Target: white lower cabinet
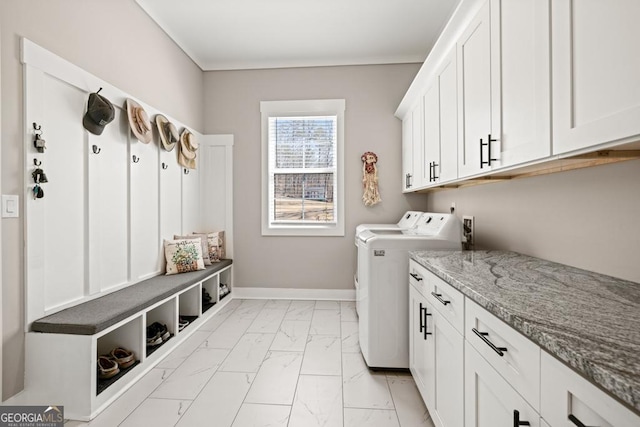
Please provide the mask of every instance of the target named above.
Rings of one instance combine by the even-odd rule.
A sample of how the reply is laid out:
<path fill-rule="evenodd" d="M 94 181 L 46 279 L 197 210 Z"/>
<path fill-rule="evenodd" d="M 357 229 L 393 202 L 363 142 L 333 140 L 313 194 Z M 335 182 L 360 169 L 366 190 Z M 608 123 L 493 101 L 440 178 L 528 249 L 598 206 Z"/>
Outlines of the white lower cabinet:
<path fill-rule="evenodd" d="M 539 427 L 640 427 L 640 417 L 500 319 L 416 262 L 411 259 L 409 268 L 410 322 L 410 370 L 436 427 L 515 427 L 522 426 Z"/>
<path fill-rule="evenodd" d="M 437 427 L 458 427 L 463 425 L 463 354 L 464 337 L 412 286 L 410 290 L 411 307 L 410 360 L 410 368 L 418 388 Z"/>
<path fill-rule="evenodd" d="M 553 427 L 597 426 L 602 427 L 635 427 L 640 426 L 640 418 L 636 415 L 565 365 L 546 352 L 542 352 L 541 363 L 541 416 Z"/>
<path fill-rule="evenodd" d="M 435 394 L 432 368 L 428 362 L 433 359 L 433 351 L 429 347 L 430 343 L 425 332 L 425 320 L 428 316 L 427 309 L 428 304 L 425 297 L 421 294 L 411 285 L 410 290 L 410 370 L 414 378 L 416 385 L 428 408 L 432 408 L 435 400 L 434 395 Z"/>
<path fill-rule="evenodd" d="M 534 427 L 540 426 L 540 416 L 509 384 L 476 350 L 473 346 L 466 342 L 465 347 L 465 394 L 464 398 L 465 404 L 465 427 L 507 427 L 523 425 Z M 530 424 L 522 424 L 526 422 Z"/>
<path fill-rule="evenodd" d="M 435 311 L 433 316 L 432 336 L 428 337 L 432 339 L 435 354 L 433 359 L 435 379 L 435 401 L 431 411 L 431 415 L 437 427 L 454 427 L 463 425 L 463 405 L 464 389 L 463 360 L 464 338 L 439 312 Z"/>

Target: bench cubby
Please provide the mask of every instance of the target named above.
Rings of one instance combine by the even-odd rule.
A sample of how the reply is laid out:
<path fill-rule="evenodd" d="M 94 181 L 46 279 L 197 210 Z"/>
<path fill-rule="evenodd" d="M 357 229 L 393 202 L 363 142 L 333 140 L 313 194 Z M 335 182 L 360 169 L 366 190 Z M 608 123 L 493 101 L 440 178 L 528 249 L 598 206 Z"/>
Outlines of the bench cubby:
<path fill-rule="evenodd" d="M 215 300 L 218 295 L 217 291 L 222 276 L 230 283 L 232 266 L 232 260 L 224 260 L 201 271 L 171 276 L 158 276 L 101 297 L 58 312 L 33 322 L 31 329 L 26 335 L 26 361 L 25 390 L 21 400 L 29 404 L 64 405 L 66 418 L 87 421 L 96 416 L 210 318 L 226 305 L 231 298 L 218 302 L 203 313 L 202 306 L 202 289 L 206 289 Z M 109 379 L 99 379 L 97 360 L 99 355 L 107 355 L 116 347 L 122 347 L 135 353 L 136 363 Z M 151 350 L 147 345 L 147 327 L 155 322 L 166 325 L 171 337 Z M 178 325 L 179 317 L 191 318 L 191 323 L 180 332 Z"/>

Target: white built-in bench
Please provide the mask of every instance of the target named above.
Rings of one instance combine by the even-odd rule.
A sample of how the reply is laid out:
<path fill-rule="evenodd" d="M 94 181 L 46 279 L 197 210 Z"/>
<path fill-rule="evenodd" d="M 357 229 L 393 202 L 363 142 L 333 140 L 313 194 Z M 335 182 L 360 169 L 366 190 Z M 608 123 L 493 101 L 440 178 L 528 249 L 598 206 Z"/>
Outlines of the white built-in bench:
<path fill-rule="evenodd" d="M 64 405 L 65 418 L 84 420 L 92 419 L 179 344 L 196 330 L 230 300 L 230 294 L 220 298 L 220 285 L 225 283 L 230 291 L 232 287 L 232 260 L 223 260 L 203 270 L 169 276 L 163 275 L 154 277 L 101 297 L 71 307 L 32 322 L 26 341 L 25 391 L 23 399 L 30 404 L 53 405 Z M 99 381 L 97 374 L 97 359 L 99 355 L 107 354 L 115 347 L 122 347 L 134 352 L 138 362 L 112 378 Z M 146 348 L 146 327 L 154 322 L 166 324 L 172 337 L 160 346 Z M 178 326 L 178 317 L 188 317 L 192 322 L 180 332 Z M 202 288 L 212 296 L 212 303 L 204 304 L 202 300 Z"/>

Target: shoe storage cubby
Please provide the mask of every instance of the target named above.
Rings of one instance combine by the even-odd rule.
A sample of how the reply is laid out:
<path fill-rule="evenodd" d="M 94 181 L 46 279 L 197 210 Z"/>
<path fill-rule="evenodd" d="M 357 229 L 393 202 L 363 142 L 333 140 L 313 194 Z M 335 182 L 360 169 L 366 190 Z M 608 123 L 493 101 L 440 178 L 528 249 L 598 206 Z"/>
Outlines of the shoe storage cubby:
<path fill-rule="evenodd" d="M 170 339 L 174 337 L 178 330 L 176 312 L 176 299 L 172 298 L 150 310 L 146 314 L 145 328 L 146 350 L 146 356 L 149 357 L 155 352 L 166 344 Z M 158 338 L 159 328 L 167 331 Z"/>
<path fill-rule="evenodd" d="M 232 288 L 232 269 L 228 268 L 220 272 L 219 277 L 219 285 L 218 287 L 219 301 L 225 298 L 231 294 Z"/>
<path fill-rule="evenodd" d="M 218 299 L 218 291 L 220 280 L 219 275 L 218 275 L 202 282 L 202 290 L 201 288 L 202 296 L 202 312 L 203 314 L 213 307 L 217 303 Z"/>
<path fill-rule="evenodd" d="M 228 303 L 232 299 L 227 296 L 220 299 L 219 294 L 220 284 L 224 283 L 231 289 L 232 265 L 228 265 L 200 281 L 191 285 L 92 335 L 32 332 L 26 333 L 26 348 L 25 404 L 48 404 L 55 402 L 65 406 L 65 418 L 86 421 L 92 419 L 130 387 L 167 355 Z M 122 348 L 134 353 L 135 363 L 107 379 L 99 379 L 98 356 L 109 355 L 114 348 Z M 151 351 L 147 345 L 147 328 L 156 322 L 167 327 L 170 337 Z M 203 288 L 217 302 L 206 310 L 202 303 Z M 179 324 L 181 320 L 189 320 L 188 325 L 180 331 Z"/>
<path fill-rule="evenodd" d="M 178 296 L 179 304 L 178 329 L 179 333 L 183 331 L 190 325 L 197 320 L 201 313 L 201 286 L 195 286 L 183 292 Z"/>
<path fill-rule="evenodd" d="M 111 359 L 110 354 L 114 349 L 119 348 L 127 350 L 133 353 L 135 361 L 132 365 L 125 368 L 119 367 L 118 373 L 109 378 L 100 378 L 100 371 L 98 366 L 96 366 L 96 395 L 100 394 L 119 380 L 139 364 L 144 349 L 141 345 L 140 337 L 143 332 L 143 326 L 142 316 L 138 316 L 130 321 L 115 329 L 103 335 L 97 339 L 97 351 L 95 359 L 97 363 L 98 357 L 105 356 Z"/>

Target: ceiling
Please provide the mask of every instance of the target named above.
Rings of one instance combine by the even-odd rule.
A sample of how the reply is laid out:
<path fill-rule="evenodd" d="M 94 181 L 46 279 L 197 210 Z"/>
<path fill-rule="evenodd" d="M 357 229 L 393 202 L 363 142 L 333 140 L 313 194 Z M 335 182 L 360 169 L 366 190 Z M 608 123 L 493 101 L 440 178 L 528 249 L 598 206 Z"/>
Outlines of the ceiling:
<path fill-rule="evenodd" d="M 460 0 L 136 0 L 151 18 L 204 70 L 221 70 L 373 64 L 423 62 Z"/>

